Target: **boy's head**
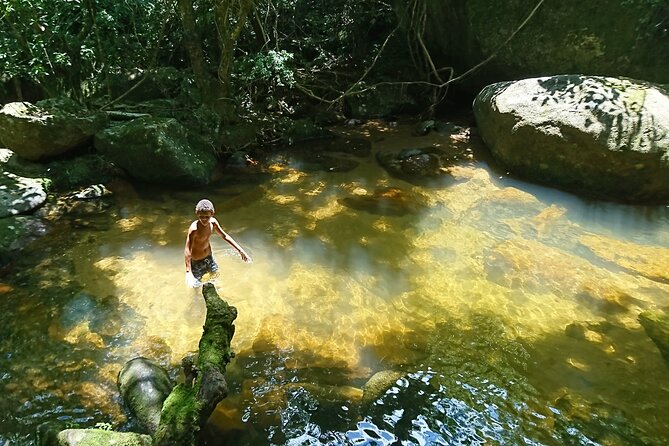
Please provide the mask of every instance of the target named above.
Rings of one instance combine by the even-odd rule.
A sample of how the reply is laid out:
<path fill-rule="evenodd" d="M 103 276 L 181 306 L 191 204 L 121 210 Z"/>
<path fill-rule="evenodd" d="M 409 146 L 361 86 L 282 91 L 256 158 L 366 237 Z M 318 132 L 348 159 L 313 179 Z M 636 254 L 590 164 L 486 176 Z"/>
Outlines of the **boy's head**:
<path fill-rule="evenodd" d="M 211 201 L 204 199 L 198 202 L 195 209 L 195 212 L 199 221 L 203 224 L 205 224 L 211 219 L 214 214 L 214 207 Z"/>
<path fill-rule="evenodd" d="M 201 199 L 196 205 L 195 210 L 196 214 L 205 213 L 209 213 L 213 214 L 215 212 L 213 204 L 210 200 L 205 199 Z"/>

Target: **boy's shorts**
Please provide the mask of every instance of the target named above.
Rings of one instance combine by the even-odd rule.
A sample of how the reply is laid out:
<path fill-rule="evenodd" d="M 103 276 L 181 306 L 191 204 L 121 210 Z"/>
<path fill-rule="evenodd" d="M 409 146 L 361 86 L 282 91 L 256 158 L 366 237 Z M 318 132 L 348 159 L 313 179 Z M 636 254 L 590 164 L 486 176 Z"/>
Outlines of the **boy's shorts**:
<path fill-rule="evenodd" d="M 196 279 L 201 280 L 205 273 L 214 273 L 218 271 L 218 266 L 211 254 L 203 259 L 197 260 L 191 260 L 191 271 L 193 275 Z"/>

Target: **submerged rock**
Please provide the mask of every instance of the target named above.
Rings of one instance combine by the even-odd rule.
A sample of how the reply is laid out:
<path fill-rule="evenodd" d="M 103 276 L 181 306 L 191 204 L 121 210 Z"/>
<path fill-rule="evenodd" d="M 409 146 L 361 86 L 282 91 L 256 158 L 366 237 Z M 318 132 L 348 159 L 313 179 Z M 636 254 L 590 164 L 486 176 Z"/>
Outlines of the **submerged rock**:
<path fill-rule="evenodd" d="M 665 360 L 669 365 L 669 306 L 662 309 L 645 311 L 639 315 L 639 321 L 644 328 L 647 334 L 657 346 Z"/>
<path fill-rule="evenodd" d="M 395 370 L 384 370 L 376 373 L 367 381 L 363 387 L 363 393 L 362 404 L 368 404 L 380 397 L 401 378 L 406 374 Z"/>
<path fill-rule="evenodd" d="M 669 282 L 669 249 L 661 247 L 636 244 L 590 234 L 584 234 L 579 238 L 579 242 L 590 250 L 596 255 L 605 261 L 612 262 L 634 273 L 639 274 L 650 279 L 666 283 Z"/>
<path fill-rule="evenodd" d="M 390 216 L 400 216 L 417 213 L 427 205 L 421 197 L 411 195 L 399 188 L 394 187 L 378 188 L 371 194 L 354 195 L 339 200 L 341 204 L 356 210 L 366 211 L 374 214 Z"/>
<path fill-rule="evenodd" d="M 377 161 L 383 167 L 394 177 L 416 184 L 421 184 L 441 178 L 451 178 L 450 167 L 473 160 L 471 148 L 454 141 L 454 143 L 445 148 L 426 147 L 422 148 L 410 148 L 404 149 L 399 152 L 385 153 L 377 152 Z"/>

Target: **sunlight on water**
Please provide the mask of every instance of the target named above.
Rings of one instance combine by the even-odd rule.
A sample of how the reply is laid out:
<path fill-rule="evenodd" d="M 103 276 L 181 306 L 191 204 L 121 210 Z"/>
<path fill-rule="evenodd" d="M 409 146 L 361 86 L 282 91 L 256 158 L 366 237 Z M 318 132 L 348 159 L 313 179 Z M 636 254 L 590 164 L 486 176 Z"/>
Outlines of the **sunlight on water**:
<path fill-rule="evenodd" d="M 146 198 L 119 195 L 120 213 L 107 230 L 79 233 L 72 244 L 61 251 L 62 262 L 72 262 L 75 271 L 41 278 L 66 278 L 81 284 L 67 308 L 51 310 L 62 315 L 49 329 L 51 340 L 102 352 L 108 367 L 90 377 L 90 390 L 78 390 L 81 399 L 114 391 L 115 374 L 125 361 L 139 355 L 157 358 L 166 366 L 177 366 L 186 353 L 197 350 L 206 311 L 200 291 L 186 287 L 182 247 L 195 203 L 205 195 L 217 205 L 219 222 L 254 258 L 248 265 L 220 237 L 211 240 L 220 271 L 215 283 L 220 296 L 238 309 L 233 347 L 238 356 L 230 366 L 231 394 L 212 417 L 215 429 L 239 435 L 238 444 L 255 444 L 239 432 L 251 430 L 268 444 L 410 444 L 610 444 L 669 436 L 669 426 L 652 414 L 669 413 L 669 371 L 638 322 L 639 312 L 669 303 L 669 211 L 584 202 L 569 195 L 509 179 L 481 163 L 467 163 L 450 169 L 455 182 L 447 187 L 422 188 L 390 177 L 369 157 L 350 173 L 304 172 L 278 164 L 269 182 L 234 193 L 225 184 L 204 192 L 154 192 Z M 413 212 L 394 215 L 383 209 L 348 207 L 344 198 L 362 198 L 361 204 L 383 196 L 409 198 Z M 392 150 L 417 144 L 405 131 L 385 140 L 389 130 L 368 126 L 355 131 L 368 132 L 376 150 Z M 393 386 L 370 391 L 372 378 L 389 371 L 404 376 Z M 95 318 L 106 298 L 117 308 L 112 328 Z M 444 137 L 434 133 L 419 144 L 441 144 Z M 616 425 L 636 418 L 636 426 L 627 431 Z M 113 421 L 122 422 L 117 408 Z"/>

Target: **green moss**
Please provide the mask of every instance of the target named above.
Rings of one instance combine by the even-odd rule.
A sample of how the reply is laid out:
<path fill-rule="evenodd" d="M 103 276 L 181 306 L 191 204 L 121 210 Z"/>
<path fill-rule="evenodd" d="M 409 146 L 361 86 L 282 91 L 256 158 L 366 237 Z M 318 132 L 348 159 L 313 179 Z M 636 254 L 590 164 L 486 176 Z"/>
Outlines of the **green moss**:
<path fill-rule="evenodd" d="M 155 436 L 155 445 L 194 445 L 199 426 L 198 419 L 201 406 L 196 399 L 196 390 L 184 384 L 179 384 L 173 390 L 164 403 L 162 412 L 160 425 Z"/>
<path fill-rule="evenodd" d="M 217 397 L 223 397 L 216 387 L 212 388 L 203 388 L 204 371 L 215 369 L 221 376 L 225 373 L 225 369 L 232 356 L 230 348 L 230 342 L 234 333 L 234 327 L 233 323 L 237 315 L 237 311 L 220 298 L 213 285 L 204 285 L 203 290 L 207 311 L 203 334 L 199 346 L 199 352 L 196 366 L 198 373 L 194 383 L 187 382 L 179 385 L 174 389 L 164 403 L 161 415 L 161 422 L 154 439 L 156 446 L 169 446 L 178 445 L 182 446 L 195 445 L 198 432 L 215 407 Z"/>

